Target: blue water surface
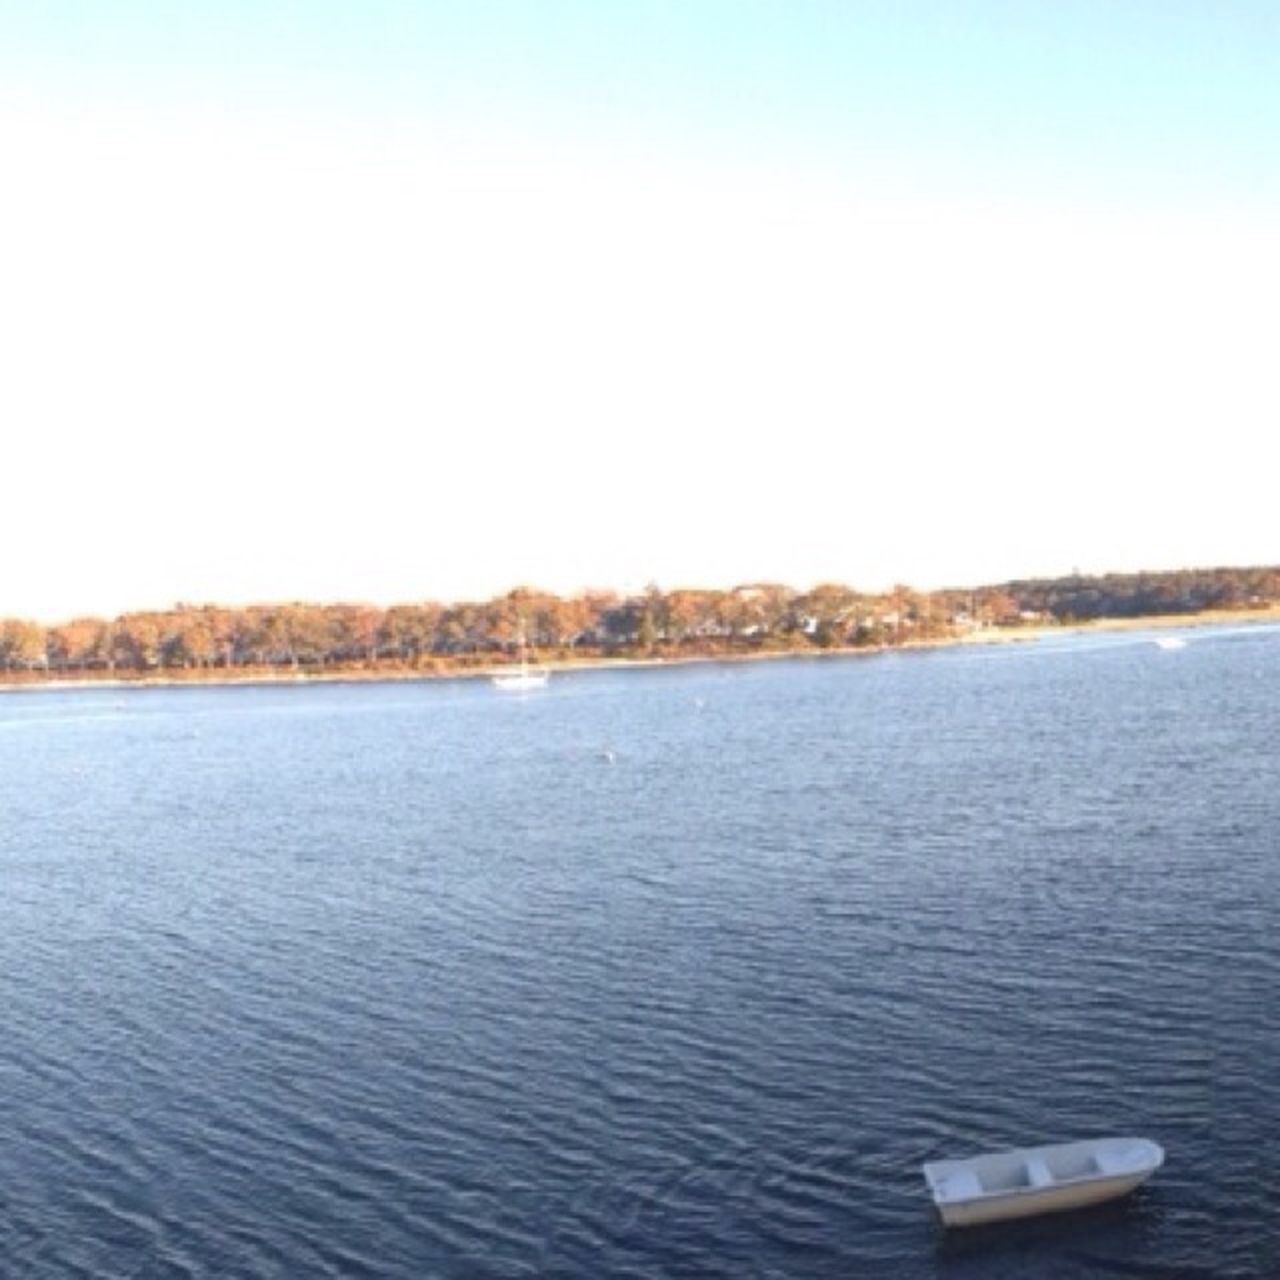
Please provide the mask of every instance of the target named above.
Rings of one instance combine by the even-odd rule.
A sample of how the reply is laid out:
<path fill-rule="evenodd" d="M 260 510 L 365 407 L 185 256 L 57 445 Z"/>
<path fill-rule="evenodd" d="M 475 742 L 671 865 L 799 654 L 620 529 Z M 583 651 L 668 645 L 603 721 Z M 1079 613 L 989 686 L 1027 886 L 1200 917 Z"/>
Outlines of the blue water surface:
<path fill-rule="evenodd" d="M 1266 627 L 1187 630 L 1185 649 L 1160 649 L 1144 631 L 872 656 L 558 673 L 544 691 L 512 696 L 479 681 L 28 691 L 0 694 L 0 1274 L 24 1277 L 764 1277 L 1263 1276 L 1280 1274 L 1280 885 L 1280 631 Z M 949 1234 L 938 1226 L 920 1174 L 921 1161 L 988 1148 L 1110 1133 L 1150 1135 L 1167 1147 L 1167 1166 L 1132 1199 L 1083 1214 Z"/>

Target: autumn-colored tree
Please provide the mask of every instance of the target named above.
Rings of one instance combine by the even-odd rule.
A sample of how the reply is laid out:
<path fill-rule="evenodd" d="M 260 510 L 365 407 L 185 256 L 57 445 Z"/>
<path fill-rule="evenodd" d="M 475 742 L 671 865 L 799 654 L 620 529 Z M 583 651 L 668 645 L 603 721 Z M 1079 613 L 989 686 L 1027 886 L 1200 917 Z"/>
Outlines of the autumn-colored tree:
<path fill-rule="evenodd" d="M 596 619 L 596 613 L 587 597 L 578 596 L 567 599 L 550 597 L 546 606 L 543 626 L 549 638 L 548 642 L 560 647 L 575 647 L 591 629 Z"/>
<path fill-rule="evenodd" d="M 527 643 L 529 630 L 529 601 L 532 594 L 527 588 L 518 588 L 504 596 L 493 599 L 485 604 L 480 611 L 484 646 L 513 651 L 521 642 Z"/>
<path fill-rule="evenodd" d="M 255 639 L 260 661 L 269 664 L 290 664 L 296 667 L 298 661 L 294 645 L 294 637 L 291 616 L 292 605 L 267 607 L 258 614 Z"/>
<path fill-rule="evenodd" d="M 301 663 L 322 664 L 329 658 L 332 632 L 324 606 L 300 602 L 288 606 L 283 611 L 284 627 L 290 660 L 295 667 Z"/>
<path fill-rule="evenodd" d="M 422 656 L 430 654 L 438 643 L 437 631 L 443 611 L 442 607 L 433 603 L 418 605 L 396 605 L 386 610 L 378 629 L 377 643 L 381 650 L 395 656 L 398 660 L 417 665 Z"/>
<path fill-rule="evenodd" d="M 650 582 L 646 587 L 643 595 L 637 603 L 638 608 L 636 638 L 638 646 L 646 652 L 653 652 L 659 641 L 666 638 L 668 622 L 665 597 L 656 583 Z"/>
<path fill-rule="evenodd" d="M 168 667 L 198 667 L 210 665 L 218 655 L 218 644 L 214 629 L 209 618 L 197 611 L 180 610 L 172 620 L 161 642 L 161 662 Z"/>
<path fill-rule="evenodd" d="M 467 602 L 454 605 L 444 611 L 437 627 L 438 645 L 443 651 L 455 653 L 478 652 L 482 645 L 488 646 L 488 633 L 485 627 L 485 615 L 482 607 L 474 603 Z"/>
<path fill-rule="evenodd" d="M 239 660 L 243 660 L 244 649 L 243 642 L 247 628 L 247 619 L 243 612 L 212 605 L 204 605 L 198 611 L 203 624 L 211 639 L 214 652 L 209 662 L 229 668 Z"/>
<path fill-rule="evenodd" d="M 376 661 L 383 620 L 383 612 L 370 606 L 341 604 L 329 607 L 327 611 L 330 636 L 329 655 L 336 660 L 362 659 L 368 662 Z"/>
<path fill-rule="evenodd" d="M 1019 605 L 1015 598 L 1007 591 L 996 589 L 988 589 L 977 594 L 978 618 L 982 621 L 999 625 L 1005 625 L 1019 621 Z"/>
<path fill-rule="evenodd" d="M 139 670 L 146 670 L 159 665 L 161 658 L 161 648 L 166 629 L 167 620 L 164 615 L 151 612 L 125 614 L 116 620 L 112 644 L 117 664 Z"/>
<path fill-rule="evenodd" d="M 79 618 L 48 629 L 45 634 L 45 650 L 49 666 L 56 669 L 87 668 L 93 661 L 97 643 L 102 627 L 100 620 L 93 618 Z"/>
<path fill-rule="evenodd" d="M 44 664 L 46 660 L 46 646 L 44 629 L 34 622 L 21 619 L 6 619 L 0 622 L 0 659 L 7 670 L 24 669 Z"/>
<path fill-rule="evenodd" d="M 699 635 L 707 620 L 706 593 L 690 589 L 678 589 L 667 593 L 665 613 L 668 638 L 676 645 L 683 645 Z"/>

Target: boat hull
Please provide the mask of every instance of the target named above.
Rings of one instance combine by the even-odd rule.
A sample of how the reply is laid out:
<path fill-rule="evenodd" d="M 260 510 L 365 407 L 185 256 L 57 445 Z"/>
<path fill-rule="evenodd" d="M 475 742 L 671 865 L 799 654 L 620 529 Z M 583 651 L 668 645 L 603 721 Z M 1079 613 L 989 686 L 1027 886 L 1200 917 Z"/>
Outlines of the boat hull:
<path fill-rule="evenodd" d="M 546 673 L 538 674 L 531 673 L 526 675 L 499 675 L 492 677 L 493 684 L 497 688 L 509 691 L 524 691 L 543 687 L 549 682 Z"/>
<path fill-rule="evenodd" d="M 1001 1197 L 985 1197 L 972 1201 L 940 1205 L 939 1210 L 943 1223 L 948 1226 L 969 1226 L 1081 1209 L 1122 1197 L 1132 1192 L 1149 1177 L 1149 1172 L 1059 1186 Z"/>

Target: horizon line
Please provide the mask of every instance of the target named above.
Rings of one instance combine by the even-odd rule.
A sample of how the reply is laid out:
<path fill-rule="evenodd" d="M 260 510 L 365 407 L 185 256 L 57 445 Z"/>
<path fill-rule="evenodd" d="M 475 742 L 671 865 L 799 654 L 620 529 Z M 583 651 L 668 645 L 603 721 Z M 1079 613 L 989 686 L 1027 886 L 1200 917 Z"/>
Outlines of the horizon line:
<path fill-rule="evenodd" d="M 663 586 L 654 578 L 638 589 L 589 584 L 563 593 L 528 583 L 517 583 L 488 596 L 460 596 L 447 599 L 429 595 L 385 601 L 352 597 L 306 598 L 295 596 L 239 601 L 178 599 L 165 606 L 149 605 L 99 613 L 80 611 L 65 612 L 56 618 L 0 610 L 0 621 L 23 621 L 50 628 L 79 621 L 113 620 L 137 615 L 170 613 L 186 609 L 242 611 L 297 605 L 325 608 L 357 607 L 383 610 L 432 604 L 447 609 L 467 605 L 485 605 L 522 593 L 564 600 L 586 599 L 595 596 L 615 596 L 621 601 L 631 600 L 653 589 L 664 595 L 680 591 L 703 592 L 732 592 L 770 587 L 779 588 L 800 596 L 827 586 L 839 587 L 862 596 L 889 596 L 900 590 L 926 595 L 994 590 L 1021 584 L 1171 576 L 1184 574 L 1280 571 L 1280 563 L 1256 562 L 1126 570 L 1083 571 L 1075 567 L 1068 573 L 1019 575 L 983 582 L 922 588 L 904 580 L 878 590 L 864 589 L 831 577 L 814 581 L 806 588 L 775 579 L 744 579 L 725 586 L 691 585 Z"/>

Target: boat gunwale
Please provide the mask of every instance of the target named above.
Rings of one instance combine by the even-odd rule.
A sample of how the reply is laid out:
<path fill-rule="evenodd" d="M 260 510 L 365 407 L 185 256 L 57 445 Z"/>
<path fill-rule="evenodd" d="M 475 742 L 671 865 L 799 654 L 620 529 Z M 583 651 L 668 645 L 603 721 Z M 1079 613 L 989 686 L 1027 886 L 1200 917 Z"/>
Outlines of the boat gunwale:
<path fill-rule="evenodd" d="M 1087 1174 L 1068 1179 L 1061 1179 L 1043 1186 L 1028 1185 L 983 1192 L 975 1196 L 939 1200 L 935 1194 L 935 1203 L 941 1208 L 948 1208 L 976 1204 L 986 1201 L 1014 1199 L 1032 1195 L 1052 1195 L 1056 1189 L 1072 1187 L 1081 1184 L 1100 1186 L 1113 1182 L 1129 1182 L 1136 1179 L 1140 1182 L 1150 1176 L 1158 1166 L 1116 1174 Z"/>

